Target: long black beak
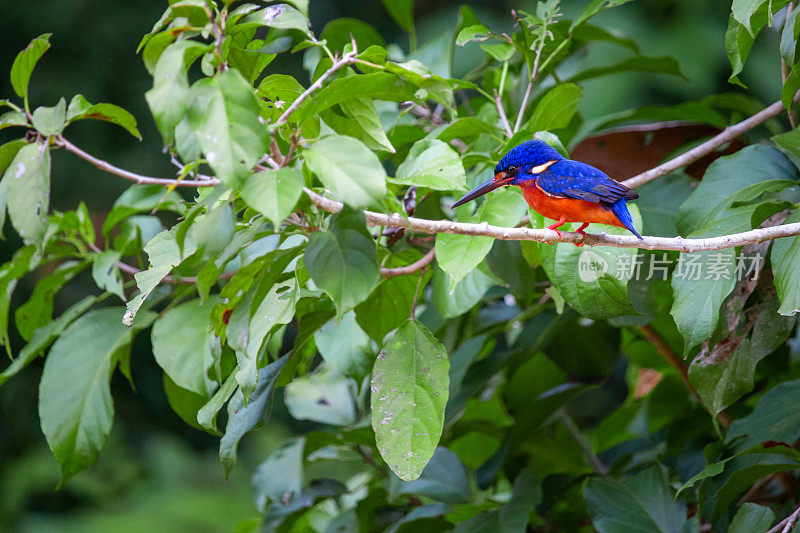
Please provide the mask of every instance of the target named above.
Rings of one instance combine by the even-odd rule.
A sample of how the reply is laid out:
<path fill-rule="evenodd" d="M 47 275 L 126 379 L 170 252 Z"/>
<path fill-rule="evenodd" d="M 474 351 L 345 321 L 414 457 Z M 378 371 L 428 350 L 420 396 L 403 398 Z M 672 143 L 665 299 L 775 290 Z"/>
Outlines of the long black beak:
<path fill-rule="evenodd" d="M 486 181 L 468 193 L 451 206 L 451 208 L 455 208 L 490 192 L 509 183 L 512 178 L 507 178 L 505 172 L 501 171 L 495 175 L 494 179 Z"/>

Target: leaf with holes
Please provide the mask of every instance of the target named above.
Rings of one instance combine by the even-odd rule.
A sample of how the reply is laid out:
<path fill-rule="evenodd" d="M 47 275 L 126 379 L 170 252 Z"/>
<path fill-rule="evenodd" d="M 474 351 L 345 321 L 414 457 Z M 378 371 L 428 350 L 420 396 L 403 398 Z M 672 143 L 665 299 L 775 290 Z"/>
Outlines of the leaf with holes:
<path fill-rule="evenodd" d="M 440 439 L 444 421 L 444 411 L 449 392 L 449 362 L 446 350 L 426 327 L 417 321 L 409 320 L 399 327 L 386 342 L 374 365 L 371 388 L 372 426 L 375 432 L 377 446 L 382 456 L 393 471 L 403 480 L 410 481 L 418 478 L 432 456 Z"/>

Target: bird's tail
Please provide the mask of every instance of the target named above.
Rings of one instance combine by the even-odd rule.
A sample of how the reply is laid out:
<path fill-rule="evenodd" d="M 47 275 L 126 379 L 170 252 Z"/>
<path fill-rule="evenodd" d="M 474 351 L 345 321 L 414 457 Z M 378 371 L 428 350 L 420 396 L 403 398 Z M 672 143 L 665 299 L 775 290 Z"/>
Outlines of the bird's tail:
<path fill-rule="evenodd" d="M 627 206 L 627 198 L 621 198 L 614 203 L 611 207 L 612 212 L 613 212 L 625 228 L 626 228 L 642 241 L 643 237 L 638 233 L 634 227 L 632 218 Z"/>

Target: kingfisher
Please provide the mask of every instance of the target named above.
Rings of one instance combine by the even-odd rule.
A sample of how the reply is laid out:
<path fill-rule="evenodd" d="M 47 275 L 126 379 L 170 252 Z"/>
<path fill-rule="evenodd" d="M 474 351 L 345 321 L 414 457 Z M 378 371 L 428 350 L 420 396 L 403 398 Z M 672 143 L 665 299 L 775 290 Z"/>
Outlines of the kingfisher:
<path fill-rule="evenodd" d="M 632 217 L 627 207 L 628 200 L 638 199 L 638 194 L 624 185 L 610 178 L 600 170 L 587 164 L 566 158 L 542 140 L 531 140 L 515 147 L 504 156 L 496 166 L 494 178 L 483 183 L 458 200 L 451 208 L 457 207 L 502 186 L 513 185 L 521 188 L 526 201 L 531 208 L 545 217 L 557 221 L 546 228 L 556 231 L 560 238 L 561 232 L 557 229 L 567 222 L 582 222 L 577 232 L 586 237 L 584 229 L 591 223 L 600 223 L 625 228 L 642 240 L 642 236 L 634 228 Z"/>

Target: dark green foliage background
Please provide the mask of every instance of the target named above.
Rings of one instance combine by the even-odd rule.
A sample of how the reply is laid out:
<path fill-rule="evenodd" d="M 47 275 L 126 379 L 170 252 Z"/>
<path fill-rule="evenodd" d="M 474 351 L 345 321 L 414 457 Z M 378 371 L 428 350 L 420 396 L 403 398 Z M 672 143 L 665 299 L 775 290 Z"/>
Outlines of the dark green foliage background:
<path fill-rule="evenodd" d="M 287 436 L 309 430 L 314 425 L 290 419 L 278 393 L 270 429 L 250 435 L 240 446 L 239 464 L 226 484 L 217 458 L 218 440 L 188 427 L 170 409 L 163 391 L 161 371 L 150 356 L 149 335 L 140 335 L 133 348 L 132 369 L 135 393 L 118 373 L 111 384 L 116 408 L 114 430 L 97 464 L 54 493 L 60 470 L 41 434 L 36 407 L 41 360 L 0 388 L 0 527 L 21 531 L 113 529 L 139 530 L 168 525 L 172 530 L 213 531 L 230 529 L 230 525 L 255 516 L 249 476 L 259 462 Z M 3 2 L 0 38 L 0 97 L 13 94 L 6 77 L 14 57 L 36 35 L 52 31 L 52 47 L 37 67 L 31 85 L 31 100 L 38 105 L 53 105 L 60 96 L 81 93 L 93 102 L 114 102 L 136 116 L 144 141 L 136 141 L 120 128 L 84 123 L 70 128 L 71 141 L 102 158 L 145 175 L 168 176 L 174 169 L 161 153 L 160 139 L 142 95 L 152 84 L 139 56 L 134 53 L 138 42 L 164 10 L 164 1 L 111 2 L 82 0 Z M 670 104 L 732 89 L 726 81 L 731 69 L 722 48 L 729 2 L 640 1 L 598 16 L 596 23 L 620 28 L 636 40 L 646 55 L 672 55 L 678 59 L 689 81 L 657 75 L 623 74 L 585 82 L 581 112 L 588 118 L 643 104 Z M 92 211 L 105 215 L 116 197 L 130 185 L 58 150 L 53 155 L 52 209 L 73 209 L 82 198 Z M 404 34 L 394 25 L 379 1 L 355 2 L 311 1 L 311 25 L 318 33 L 327 21 L 344 16 L 358 17 L 374 25 L 387 41 L 405 43 Z M 766 102 L 776 100 L 780 91 L 779 59 L 776 53 L 778 35 L 766 29 L 754 47 L 742 77 L 754 96 Z M 624 366 L 621 360 L 608 383 L 594 393 L 574 415 L 580 424 L 598 421 L 624 397 Z M 420 43 L 455 24 L 456 10 L 461 1 L 433 2 L 417 2 L 416 15 Z M 508 12 L 512 8 L 533 10 L 531 3 L 471 3 L 484 22 L 510 26 Z M 93 285 L 88 271 L 57 295 L 56 315 L 90 291 Z M 283 54 L 268 69 L 294 75 L 305 82 L 308 74 L 300 68 L 300 56 Z M 12 309 L 26 300 L 36 280 L 24 277 L 13 298 Z M 0 245 L 3 263 L 20 244 L 14 235 Z M 586 2 L 569 0 L 562 5 L 567 19 L 580 11 Z M 597 63 L 609 63 L 613 59 L 601 45 L 589 52 Z M 594 350 L 585 352 L 587 358 L 602 357 L 596 347 L 606 339 L 591 339 Z M 11 138 L 12 131 L 0 131 L 0 145 Z M 20 338 L 12 338 L 15 354 L 22 345 Z M 585 370 L 594 362 L 574 363 Z"/>

